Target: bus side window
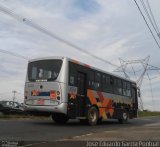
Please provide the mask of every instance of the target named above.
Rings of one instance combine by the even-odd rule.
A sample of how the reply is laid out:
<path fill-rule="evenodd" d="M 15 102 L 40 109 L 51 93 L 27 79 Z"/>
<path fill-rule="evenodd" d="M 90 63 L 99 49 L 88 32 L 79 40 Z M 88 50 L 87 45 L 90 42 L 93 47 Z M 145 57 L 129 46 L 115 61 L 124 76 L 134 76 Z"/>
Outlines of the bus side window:
<path fill-rule="evenodd" d="M 101 73 L 97 72 L 95 72 L 95 78 L 94 89 L 97 90 L 101 90 Z"/>
<path fill-rule="evenodd" d="M 102 91 L 106 92 L 110 92 L 111 90 L 110 80 L 110 76 L 108 75 L 103 75 L 102 78 Z"/>
<path fill-rule="evenodd" d="M 116 77 L 115 79 L 114 77 L 114 83 L 113 81 L 114 89 L 114 94 L 118 94 L 117 81 Z"/>
<path fill-rule="evenodd" d="M 125 94 L 129 97 L 131 97 L 131 85 L 128 81 L 127 84 L 127 88 L 126 93 L 128 94 Z"/>
<path fill-rule="evenodd" d="M 89 71 L 89 75 L 88 80 L 89 78 L 88 82 L 88 86 L 89 88 L 94 89 L 94 72 L 93 71 Z"/>
<path fill-rule="evenodd" d="M 131 84 L 129 82 L 123 81 L 123 95 L 126 96 L 131 97 Z"/>
<path fill-rule="evenodd" d="M 126 96 L 126 81 L 123 81 L 123 95 Z"/>
<path fill-rule="evenodd" d="M 70 76 L 70 84 L 73 85 L 74 85 L 74 80 L 75 80 L 74 76 Z"/>
<path fill-rule="evenodd" d="M 115 77 L 114 82 L 114 93 L 120 95 L 122 95 L 122 83 L 120 79 L 116 79 Z"/>

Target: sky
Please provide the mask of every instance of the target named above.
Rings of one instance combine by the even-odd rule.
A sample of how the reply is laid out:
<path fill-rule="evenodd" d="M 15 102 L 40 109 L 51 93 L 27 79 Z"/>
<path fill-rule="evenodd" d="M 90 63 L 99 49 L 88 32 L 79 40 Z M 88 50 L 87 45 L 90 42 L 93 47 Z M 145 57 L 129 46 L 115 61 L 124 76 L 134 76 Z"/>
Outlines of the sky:
<path fill-rule="evenodd" d="M 28 19 L 44 28 L 63 39 L 68 41 L 97 56 L 119 66 L 121 65 L 119 59 L 125 60 L 123 61 L 144 59 L 150 55 L 149 64 L 158 67 L 160 67 L 159 57 L 160 51 L 144 21 L 133 0 L 46 0 L 0 0 L 0 5 L 4 6 L 11 10 L 16 14 Z M 28 26 L 5 14 L 0 11 L 0 49 L 15 53 L 31 59 L 39 57 L 54 56 L 66 56 L 106 71 L 123 76 L 122 73 L 114 72 L 116 67 L 112 66 L 83 53 L 78 51 L 74 48 L 67 45 L 51 37 Z M 17 90 L 16 97 L 16 101 L 23 102 L 24 87 L 27 69 L 27 65 L 28 61 L 21 58 L 16 57 L 0 52 L 0 100 L 12 100 L 13 96 L 13 90 Z M 151 80 L 149 81 L 146 73 L 141 88 L 141 93 L 144 109 L 155 111 L 160 111 L 160 72 L 153 70 L 147 72 Z M 160 27 L 160 8 L 159 10 L 160 0 L 148 0 L 150 4 L 152 11 L 158 26 Z M 144 67 L 140 64 L 133 64 L 137 77 L 139 77 L 143 71 Z M 127 70 L 130 74 L 130 78 L 134 80 L 136 79 L 131 71 L 131 66 L 127 65 Z M 142 7 L 139 0 L 137 0 L 138 4 Z"/>

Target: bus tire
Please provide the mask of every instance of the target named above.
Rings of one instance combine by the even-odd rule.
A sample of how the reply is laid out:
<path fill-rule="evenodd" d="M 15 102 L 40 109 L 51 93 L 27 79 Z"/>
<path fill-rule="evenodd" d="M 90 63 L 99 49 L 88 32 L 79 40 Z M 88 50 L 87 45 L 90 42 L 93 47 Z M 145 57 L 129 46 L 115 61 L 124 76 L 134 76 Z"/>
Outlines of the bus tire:
<path fill-rule="evenodd" d="M 52 119 L 55 123 L 59 124 L 63 124 L 68 123 L 66 122 L 70 119 L 64 114 L 52 114 Z"/>
<path fill-rule="evenodd" d="M 92 126 L 97 124 L 99 116 L 98 109 L 95 107 L 91 107 L 90 109 L 89 107 L 87 119 L 88 119 L 88 124 Z"/>
<path fill-rule="evenodd" d="M 129 116 L 128 111 L 127 113 L 126 111 L 122 113 L 122 117 L 118 119 L 119 123 L 122 124 L 126 124 L 128 121 Z"/>

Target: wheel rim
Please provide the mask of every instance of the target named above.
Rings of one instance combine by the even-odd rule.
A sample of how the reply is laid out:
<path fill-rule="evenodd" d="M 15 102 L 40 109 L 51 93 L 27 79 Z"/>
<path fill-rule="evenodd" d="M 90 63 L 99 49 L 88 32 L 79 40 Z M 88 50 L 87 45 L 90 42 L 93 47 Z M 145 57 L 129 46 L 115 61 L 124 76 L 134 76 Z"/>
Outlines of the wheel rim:
<path fill-rule="evenodd" d="M 95 111 L 93 109 L 91 112 L 90 110 L 89 117 L 92 122 L 95 122 L 97 118 L 97 115 Z"/>
<path fill-rule="evenodd" d="M 127 116 L 128 118 L 127 113 L 123 113 L 123 119 L 126 120 L 127 120 Z"/>

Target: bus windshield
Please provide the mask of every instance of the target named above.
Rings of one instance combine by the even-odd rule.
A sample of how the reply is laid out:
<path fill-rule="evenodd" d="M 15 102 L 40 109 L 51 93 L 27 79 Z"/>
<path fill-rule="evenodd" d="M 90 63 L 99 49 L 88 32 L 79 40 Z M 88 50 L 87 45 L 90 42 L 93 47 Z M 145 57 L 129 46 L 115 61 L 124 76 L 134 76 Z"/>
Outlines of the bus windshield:
<path fill-rule="evenodd" d="M 40 60 L 38 61 L 30 62 L 28 66 L 28 80 L 33 82 L 40 81 L 51 81 L 56 80 L 59 74 L 62 64 L 62 60 Z"/>

